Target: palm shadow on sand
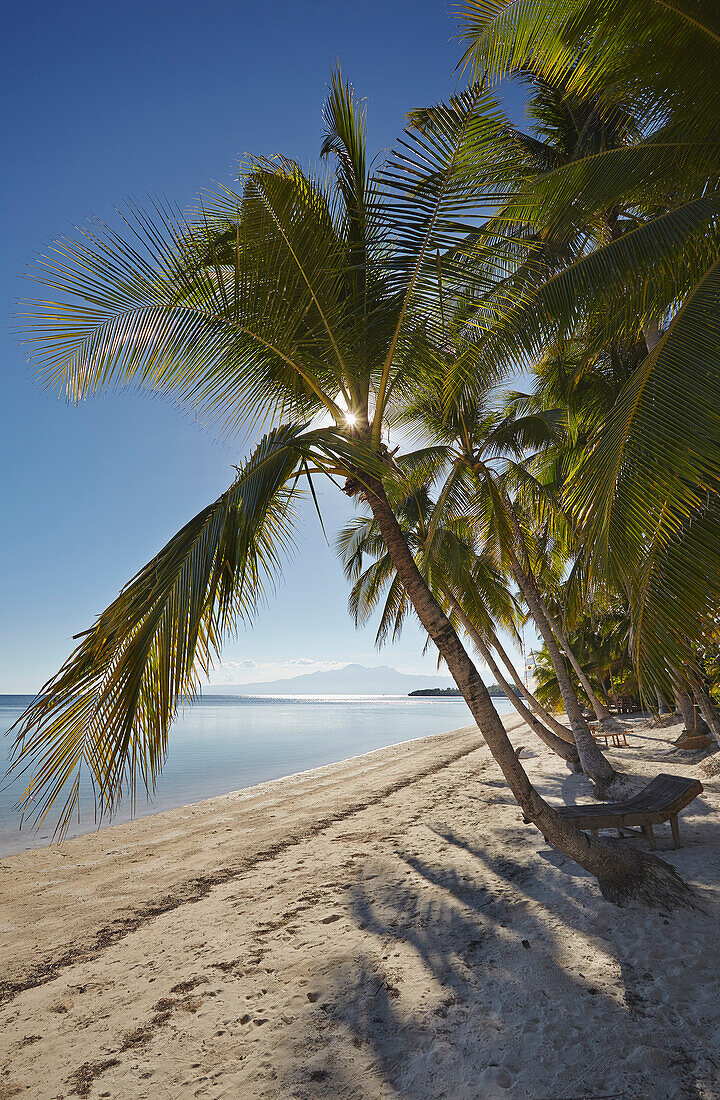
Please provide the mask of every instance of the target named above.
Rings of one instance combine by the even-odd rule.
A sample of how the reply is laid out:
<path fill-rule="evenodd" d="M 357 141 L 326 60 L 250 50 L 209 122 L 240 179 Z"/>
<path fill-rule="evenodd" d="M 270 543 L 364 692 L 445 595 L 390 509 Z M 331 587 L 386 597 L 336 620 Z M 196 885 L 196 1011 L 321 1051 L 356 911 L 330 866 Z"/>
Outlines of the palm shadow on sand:
<path fill-rule="evenodd" d="M 511 1097 L 515 1100 L 557 1100 L 561 1097 L 615 1096 L 624 1100 L 701 1100 L 710 1070 L 700 1037 L 690 1045 L 682 1012 L 651 996 L 655 978 L 625 943 L 614 943 L 611 926 L 599 942 L 617 964 L 618 981 L 601 989 L 579 953 L 570 963 L 563 954 L 568 933 L 578 932 L 585 940 L 619 911 L 599 900 L 596 913 L 589 912 L 587 875 L 569 876 L 565 867 L 534 864 L 534 844 L 518 842 L 518 830 L 507 829 L 502 850 L 515 852 L 512 857 L 492 855 L 478 839 L 442 827 L 432 829 L 438 843 L 432 858 L 412 852 L 399 853 L 398 865 L 378 864 L 372 887 L 359 884 L 348 891 L 348 913 L 376 947 L 336 968 L 318 1011 L 325 1031 L 322 1081 L 296 1078 L 294 1096 L 308 1098 L 374 1096 L 421 1100 Z M 656 1032 L 658 1017 L 675 1016 L 677 1039 L 669 1050 L 659 1050 Z M 347 1061 L 367 1067 L 364 1092 L 356 1093 Z M 655 915 L 660 936 L 665 918 Z M 654 965 L 662 964 L 661 946 Z"/>

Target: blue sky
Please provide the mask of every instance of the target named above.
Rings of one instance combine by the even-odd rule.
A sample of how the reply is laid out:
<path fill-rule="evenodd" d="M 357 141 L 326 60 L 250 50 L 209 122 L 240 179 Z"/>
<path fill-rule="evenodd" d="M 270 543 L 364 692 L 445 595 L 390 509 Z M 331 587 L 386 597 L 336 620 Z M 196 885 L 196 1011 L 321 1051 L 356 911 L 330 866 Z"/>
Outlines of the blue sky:
<path fill-rule="evenodd" d="M 111 219 L 113 207 L 130 197 L 165 196 L 183 206 L 205 185 L 233 183 L 243 153 L 284 153 L 305 162 L 316 159 L 321 129 L 321 108 L 331 67 L 337 61 L 368 102 L 369 140 L 375 151 L 391 144 L 408 109 L 446 97 L 456 85 L 452 72 L 460 54 L 448 5 L 434 0 L 369 0 L 361 5 L 301 0 L 262 4 L 231 0 L 105 3 L 40 1 L 4 7 L 0 73 L 5 171 L 0 176 L 4 236 L 0 259 L 2 406 L 0 433 L 2 539 L 0 545 L 0 692 L 34 691 L 70 652 L 72 635 L 87 627 L 127 580 L 183 523 L 227 487 L 239 456 L 170 405 L 142 395 L 103 396 L 75 408 L 40 390 L 13 330 L 18 300 L 34 291 L 22 274 L 52 241 L 92 215 Z M 409 625 L 400 643 L 377 655 L 371 630 L 357 632 L 346 612 L 347 588 L 334 552 L 326 546 L 316 520 L 308 513 L 298 551 L 276 595 L 258 621 L 227 644 L 216 680 L 237 683 L 300 672 L 336 662 L 388 663 L 409 672 L 434 672 L 434 657 L 423 657 L 421 631 Z M 324 494 L 323 509 L 329 534 L 351 513 L 350 504 L 336 492 Z"/>

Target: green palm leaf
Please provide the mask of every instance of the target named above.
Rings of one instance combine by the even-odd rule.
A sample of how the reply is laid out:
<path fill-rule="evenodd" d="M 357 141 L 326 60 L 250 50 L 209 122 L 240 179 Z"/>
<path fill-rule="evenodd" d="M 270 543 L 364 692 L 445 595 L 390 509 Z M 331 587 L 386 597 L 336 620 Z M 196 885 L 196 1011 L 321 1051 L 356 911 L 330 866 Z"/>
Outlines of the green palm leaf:
<path fill-rule="evenodd" d="M 568 503 L 593 551 L 593 570 L 597 576 L 605 570 L 624 577 L 632 593 L 636 618 L 635 647 L 649 675 L 662 680 L 666 664 L 676 662 L 678 650 L 689 660 L 689 646 L 705 635 L 720 597 L 717 562 L 716 498 L 720 490 L 720 387 L 720 266 L 718 262 L 687 298 L 659 343 L 626 384 L 607 423 L 599 430 L 587 462 L 581 466 L 568 495 Z"/>
<path fill-rule="evenodd" d="M 63 833 L 78 802 L 80 773 L 86 768 L 97 791 L 101 813 L 110 812 L 125 789 L 134 792 L 139 781 L 151 790 L 166 754 L 168 729 L 183 699 L 196 695 L 200 676 L 207 674 L 223 640 L 239 620 L 252 617 L 281 568 L 283 558 L 293 550 L 298 476 L 310 456 L 337 454 L 333 434 L 288 426 L 273 431 L 260 442 L 231 487 L 184 526 L 132 580 L 101 615 L 62 668 L 45 686 L 19 721 L 13 751 L 13 772 L 33 771 L 32 780 L 21 801 L 22 810 L 40 821 L 69 785 L 58 828 Z"/>
<path fill-rule="evenodd" d="M 495 196 L 478 197 L 479 170 L 487 155 L 503 133 L 507 122 L 492 97 L 477 82 L 445 104 L 413 112 L 409 127 L 379 174 L 378 199 L 392 231 L 393 246 L 387 261 L 391 281 L 400 302 L 396 328 L 388 348 L 378 386 L 378 408 L 384 408 L 387 393 L 402 377 L 401 369 L 393 377 L 393 368 L 403 326 L 422 308 L 424 327 L 442 325 L 442 277 L 438 266 L 440 253 L 445 257 L 440 267 L 447 266 L 447 257 L 468 232 L 470 221 L 462 221 L 463 215 L 477 219 L 481 205 L 490 205 Z M 380 422 L 377 415 L 373 427 L 375 438 L 379 438 Z"/>

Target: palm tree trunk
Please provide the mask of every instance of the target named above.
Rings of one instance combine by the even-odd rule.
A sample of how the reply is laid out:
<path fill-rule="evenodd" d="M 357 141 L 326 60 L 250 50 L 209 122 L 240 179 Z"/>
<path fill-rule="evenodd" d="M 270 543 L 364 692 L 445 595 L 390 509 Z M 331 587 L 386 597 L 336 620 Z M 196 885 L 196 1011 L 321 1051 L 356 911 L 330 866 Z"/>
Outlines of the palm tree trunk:
<path fill-rule="evenodd" d="M 584 773 L 589 777 L 595 786 L 596 794 L 602 797 L 610 783 L 617 777 L 617 773 L 604 756 L 595 741 L 583 716 L 563 658 L 552 630 L 538 601 L 535 587 L 521 566 L 515 554 L 511 550 L 511 562 L 515 579 L 546 646 L 557 677 L 566 712 L 578 750 Z"/>
<path fill-rule="evenodd" d="M 497 634 L 493 633 L 491 643 L 505 666 L 513 682 L 525 699 L 530 707 L 545 725 L 555 733 L 561 740 L 574 742 L 572 731 L 563 726 L 539 701 L 533 693 L 527 688 L 501 643 Z"/>
<path fill-rule="evenodd" d="M 720 716 L 717 711 L 710 696 L 701 684 L 696 683 L 694 687 L 694 694 L 699 706 L 702 717 L 708 729 L 716 741 L 720 744 Z"/>
<path fill-rule="evenodd" d="M 681 715 L 683 721 L 684 731 L 690 734 L 694 734 L 696 730 L 695 710 L 692 696 L 679 684 L 675 684 L 676 711 Z"/>
<path fill-rule="evenodd" d="M 642 329 L 648 353 L 652 352 L 659 342 L 662 336 L 657 319 L 651 318 L 643 324 Z"/>
<path fill-rule="evenodd" d="M 463 627 L 495 677 L 497 683 L 505 692 L 510 703 L 530 728 L 550 749 L 567 762 L 571 769 L 576 772 L 582 770 L 576 745 L 561 739 L 547 729 L 542 724 L 521 701 L 509 683 L 505 680 L 488 647 L 453 595 L 448 592 L 447 596 L 451 605 Z"/>
<path fill-rule="evenodd" d="M 674 704 L 675 708 L 673 712 L 673 717 L 679 720 L 683 719 L 683 715 L 682 710 L 680 704 L 680 694 L 678 690 L 673 685 L 673 694 Z"/>
<path fill-rule="evenodd" d="M 527 564 L 521 567 L 534 591 L 537 603 L 541 612 L 569 660 L 601 725 L 606 726 L 617 725 L 609 710 L 597 697 L 587 677 L 576 658 L 565 634 L 551 615 L 541 595 L 531 569 L 523 533 L 512 502 L 507 495 L 505 501 L 518 545 L 524 556 Z"/>
<path fill-rule="evenodd" d="M 618 724 L 611 714 L 609 708 L 599 700 L 587 676 L 578 661 L 563 630 L 551 614 L 542 598 L 538 592 L 539 602 L 551 628 L 574 670 L 596 716 L 601 725 L 605 728 L 611 727 Z"/>
<path fill-rule="evenodd" d="M 527 820 L 535 824 L 549 842 L 597 878 L 603 896 L 621 905 L 631 900 L 662 907 L 691 904 L 689 888 L 671 867 L 656 857 L 641 852 L 621 840 L 601 840 L 587 835 L 559 816 L 534 788 L 516 755 L 487 689 L 447 617 L 428 588 L 419 571 L 381 484 L 365 475 L 362 486 L 354 479 L 349 480 L 345 491 L 354 496 L 360 491 L 371 509 L 394 566 L 423 627 L 435 644 L 464 698 L 494 758 L 500 767 Z"/>
<path fill-rule="evenodd" d="M 670 714 L 670 710 L 660 690 L 656 686 L 655 691 L 656 699 L 658 707 L 658 712 L 659 716 L 662 716 Z"/>

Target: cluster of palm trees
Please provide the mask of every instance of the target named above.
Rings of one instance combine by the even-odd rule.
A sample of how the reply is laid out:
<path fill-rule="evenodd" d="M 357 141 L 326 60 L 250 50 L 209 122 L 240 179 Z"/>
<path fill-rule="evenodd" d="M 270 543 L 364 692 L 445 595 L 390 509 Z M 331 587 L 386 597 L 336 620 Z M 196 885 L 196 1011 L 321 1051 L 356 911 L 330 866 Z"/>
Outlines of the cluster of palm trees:
<path fill-rule="evenodd" d="M 169 729 L 180 701 L 196 691 L 229 629 L 256 613 L 293 540 L 300 498 L 315 498 L 315 479 L 329 477 L 363 508 L 339 539 L 358 621 L 381 607 L 379 639 L 398 632 L 414 613 L 460 689 L 527 820 L 595 877 L 607 898 L 666 904 L 685 895 L 669 866 L 621 841 L 590 838 L 562 820 L 532 787 L 474 663 L 473 647 L 501 684 L 518 687 L 517 708 L 544 742 L 605 792 L 617 776 L 590 734 L 583 703 L 609 724 L 607 682 L 587 655 L 590 639 L 646 699 L 703 699 L 711 729 L 720 730 L 706 683 L 716 648 L 720 589 L 720 369 L 719 259 L 720 97 L 712 94 L 720 53 L 720 20 L 710 0 L 466 0 L 461 15 L 466 85 L 447 102 L 412 112 L 404 135 L 379 169 L 367 167 L 364 106 L 336 71 L 325 106 L 320 170 L 308 172 L 286 158 L 246 160 L 237 192 L 220 191 L 184 218 L 167 209 L 127 211 L 127 233 L 103 228 L 61 243 L 42 273 L 52 301 L 40 303 L 28 325 L 44 381 L 77 401 L 106 387 L 134 384 L 166 395 L 227 430 L 262 435 L 229 488 L 174 536 L 96 621 L 20 721 L 15 766 L 32 774 L 23 807 L 40 818 L 70 789 L 59 818 L 62 830 L 77 803 L 80 770 L 89 769 L 103 811 L 127 788 L 153 784 L 165 756 Z M 546 682 L 536 697 L 526 689 L 500 642 L 499 630 L 514 630 L 521 616 L 531 618 L 543 643 Z M 510 124 L 495 98 L 498 84 L 511 75 L 529 85 L 529 133 Z M 529 373 L 527 394 L 502 389 L 521 369 Z"/>

